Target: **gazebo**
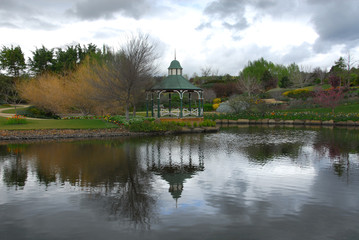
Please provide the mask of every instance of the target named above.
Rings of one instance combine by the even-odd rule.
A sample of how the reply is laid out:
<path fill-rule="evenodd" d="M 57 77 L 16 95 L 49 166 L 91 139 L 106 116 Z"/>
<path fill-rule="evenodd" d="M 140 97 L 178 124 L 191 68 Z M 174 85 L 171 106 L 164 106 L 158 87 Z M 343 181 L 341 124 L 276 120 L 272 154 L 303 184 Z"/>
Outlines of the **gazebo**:
<path fill-rule="evenodd" d="M 182 67 L 177 59 L 173 60 L 168 68 L 168 76 L 160 82 L 147 91 L 146 96 L 146 116 L 149 117 L 149 101 L 150 99 L 152 117 L 158 117 L 156 118 L 167 117 L 175 117 L 179 118 L 190 117 L 203 117 L 203 90 L 189 82 L 187 79 L 182 76 Z M 180 99 L 180 104 L 179 108 L 172 108 L 172 100 L 171 98 L 173 93 L 178 94 Z M 161 105 L 161 95 L 169 92 L 169 96 L 168 109 Z M 191 93 L 196 93 L 198 97 L 197 105 L 194 109 L 191 105 Z M 186 93 L 188 93 L 188 107 L 183 107 L 183 98 Z M 157 99 L 157 106 L 154 105 L 154 97 L 158 98 Z"/>
<path fill-rule="evenodd" d="M 153 139 L 147 143 L 144 155 L 145 156 L 148 170 L 159 176 L 168 183 L 169 187 L 168 191 L 176 202 L 176 208 L 179 199 L 181 198 L 185 182 L 196 176 L 199 172 L 203 172 L 205 169 L 204 162 L 205 156 L 205 152 L 203 144 L 203 135 L 191 135 L 187 137 L 180 136 L 173 138 L 169 138 L 165 139 L 161 138 Z"/>

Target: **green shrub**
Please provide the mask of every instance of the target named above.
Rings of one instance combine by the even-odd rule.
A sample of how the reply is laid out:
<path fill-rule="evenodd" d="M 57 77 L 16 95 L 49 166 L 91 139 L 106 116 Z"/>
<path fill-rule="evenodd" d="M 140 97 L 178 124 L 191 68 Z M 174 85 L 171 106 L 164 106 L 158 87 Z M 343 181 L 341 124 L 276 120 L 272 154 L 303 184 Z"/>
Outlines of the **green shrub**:
<path fill-rule="evenodd" d="M 142 121 L 144 122 L 134 121 L 136 122 L 132 122 L 129 126 L 129 130 L 133 132 L 158 132 L 173 131 L 177 131 L 181 128 L 174 122 L 161 122 L 157 123 L 153 121 Z"/>
<path fill-rule="evenodd" d="M 215 110 L 213 107 L 213 105 L 209 103 L 207 103 L 203 105 L 203 110 L 206 111 L 211 111 Z"/>
<path fill-rule="evenodd" d="M 49 111 L 44 110 L 36 107 L 34 106 L 32 106 L 25 109 L 21 110 L 18 111 L 20 115 L 22 115 L 28 117 L 36 118 L 51 119 L 57 119 L 61 118 L 57 115 Z"/>
<path fill-rule="evenodd" d="M 283 76 L 280 80 L 278 84 L 280 88 L 286 88 L 291 86 L 292 84 L 292 83 L 288 77 L 289 76 Z"/>
<path fill-rule="evenodd" d="M 202 126 L 200 127 L 214 127 L 216 126 L 216 122 L 212 120 L 206 119 L 198 125 Z"/>
<path fill-rule="evenodd" d="M 140 116 L 132 117 L 128 120 L 126 120 L 126 117 L 121 115 L 112 116 L 108 115 L 109 116 L 104 116 L 103 119 L 107 121 L 118 125 L 122 125 L 126 127 L 128 127 L 132 124 L 140 124 L 144 122 L 145 121 L 152 122 L 156 119 L 152 118 L 147 118 Z"/>

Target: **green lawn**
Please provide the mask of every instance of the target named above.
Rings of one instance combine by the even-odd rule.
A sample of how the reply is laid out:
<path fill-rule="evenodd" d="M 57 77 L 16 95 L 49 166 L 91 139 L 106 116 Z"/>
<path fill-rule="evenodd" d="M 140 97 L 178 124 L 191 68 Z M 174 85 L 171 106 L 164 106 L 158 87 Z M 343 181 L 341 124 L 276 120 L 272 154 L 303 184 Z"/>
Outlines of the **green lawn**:
<path fill-rule="evenodd" d="M 68 120 L 57 120 L 53 119 L 47 120 L 26 120 L 29 122 L 25 124 L 13 125 L 6 125 L 6 118 L 0 118 L 0 129 L 5 130 L 23 130 L 46 129 L 96 129 L 113 128 L 117 128 L 118 126 L 114 124 L 109 123 L 102 120 L 94 119 L 88 119 L 84 120 L 80 119 Z"/>
<path fill-rule="evenodd" d="M 335 109 L 335 113 L 345 113 L 343 114 L 350 113 L 359 113 L 359 103 L 355 103 L 357 104 L 350 104 L 337 106 Z M 307 112 L 324 113 L 330 113 L 333 111 L 329 108 L 306 108 L 304 109 L 291 109 L 280 111 L 283 112 Z"/>
<path fill-rule="evenodd" d="M 4 112 L 2 113 L 16 114 L 17 112 L 18 111 L 26 109 L 27 108 L 16 108 L 16 111 L 15 108 L 11 109 L 9 109 L 1 112 Z"/>
<path fill-rule="evenodd" d="M 0 109 L 4 108 L 8 108 L 12 106 L 0 105 Z"/>

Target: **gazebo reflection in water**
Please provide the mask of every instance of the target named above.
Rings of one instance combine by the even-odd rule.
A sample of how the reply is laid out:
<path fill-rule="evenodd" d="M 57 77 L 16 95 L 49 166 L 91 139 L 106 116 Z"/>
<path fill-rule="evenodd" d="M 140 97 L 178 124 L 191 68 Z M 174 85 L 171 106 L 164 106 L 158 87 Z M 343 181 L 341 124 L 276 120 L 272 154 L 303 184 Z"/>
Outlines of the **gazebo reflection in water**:
<path fill-rule="evenodd" d="M 147 169 L 159 176 L 169 184 L 169 191 L 174 199 L 176 200 L 176 208 L 178 201 L 182 194 L 186 180 L 191 178 L 198 174 L 198 172 L 204 171 L 204 151 L 201 139 L 204 136 L 200 134 L 184 138 L 180 135 L 172 138 L 166 138 L 166 141 L 158 140 L 160 141 L 148 143 L 146 147 L 147 157 Z M 184 139 L 188 139 L 186 143 Z"/>

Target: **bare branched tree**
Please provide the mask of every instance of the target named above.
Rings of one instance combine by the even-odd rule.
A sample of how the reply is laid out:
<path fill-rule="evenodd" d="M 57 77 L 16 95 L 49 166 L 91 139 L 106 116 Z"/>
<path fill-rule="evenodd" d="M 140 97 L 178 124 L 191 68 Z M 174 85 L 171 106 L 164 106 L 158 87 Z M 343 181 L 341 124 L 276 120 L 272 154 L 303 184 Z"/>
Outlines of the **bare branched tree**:
<path fill-rule="evenodd" d="M 205 66 L 201 68 L 201 71 L 202 77 L 217 76 L 219 71 L 218 69 L 214 69 L 210 66 Z"/>
<path fill-rule="evenodd" d="M 216 94 L 214 90 L 212 89 L 204 89 L 203 94 L 203 98 L 204 98 L 206 102 L 212 103 L 212 101 L 216 98 Z"/>
<path fill-rule="evenodd" d="M 140 34 L 136 35 L 132 35 L 126 42 L 119 51 L 111 53 L 107 62 L 103 65 L 97 67 L 97 73 L 99 77 L 99 81 L 93 81 L 93 84 L 100 90 L 96 96 L 97 100 L 108 101 L 117 101 L 125 105 L 126 118 L 129 119 L 129 111 L 131 104 L 134 108 L 134 113 L 136 104 L 139 98 L 143 97 L 143 92 L 150 86 L 152 77 L 157 71 L 157 66 L 155 65 L 155 61 L 158 57 L 156 50 L 156 45 L 151 42 L 148 35 Z"/>
<path fill-rule="evenodd" d="M 316 67 L 315 69 L 314 67 L 313 73 L 316 77 L 317 78 L 320 80 L 320 84 L 323 84 L 324 82 L 325 77 L 326 79 L 327 73 L 327 69 L 323 68 L 325 69 L 321 69 L 320 67 Z"/>
<path fill-rule="evenodd" d="M 288 67 L 290 80 L 294 83 L 295 86 L 300 87 L 304 87 L 311 79 L 312 74 L 311 73 L 311 67 L 309 66 L 300 66 L 300 67 L 294 63 L 293 63 Z"/>
<path fill-rule="evenodd" d="M 255 78 L 255 77 L 246 76 L 242 76 L 238 79 L 237 83 L 237 87 L 240 91 L 248 93 L 248 96 L 252 96 L 250 95 L 260 90 L 262 86 L 260 81 Z"/>
<path fill-rule="evenodd" d="M 300 71 L 300 81 L 301 87 L 303 87 L 309 83 L 312 79 L 311 66 L 307 65 L 306 66 L 302 65 L 301 64 Z"/>
<path fill-rule="evenodd" d="M 345 84 L 345 86 L 349 87 L 350 85 L 350 74 L 352 73 L 352 69 L 358 61 L 357 61 L 354 59 L 353 58 L 349 50 L 347 53 L 346 59 L 347 57 L 346 62 L 346 74 L 345 78 L 346 80 L 344 84 Z"/>

